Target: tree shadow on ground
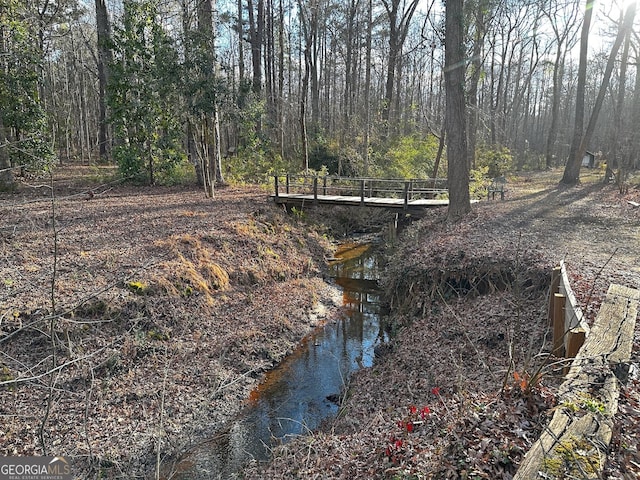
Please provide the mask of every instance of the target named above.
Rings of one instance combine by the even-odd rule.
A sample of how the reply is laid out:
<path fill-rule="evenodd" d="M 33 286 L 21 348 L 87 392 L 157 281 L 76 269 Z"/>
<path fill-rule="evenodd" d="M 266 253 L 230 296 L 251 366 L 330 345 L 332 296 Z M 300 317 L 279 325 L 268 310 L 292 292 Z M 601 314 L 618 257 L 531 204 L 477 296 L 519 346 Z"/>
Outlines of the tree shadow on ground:
<path fill-rule="evenodd" d="M 521 206 L 510 210 L 507 218 L 511 219 L 513 227 L 518 229 L 529 227 L 532 220 L 542 218 L 551 217 L 556 212 L 570 205 L 581 201 L 588 197 L 594 193 L 603 189 L 604 185 L 600 183 L 596 183 L 581 187 L 566 187 L 559 185 L 548 189 L 518 197 L 507 201 L 522 203 Z M 504 223 L 505 217 L 501 217 L 497 222 Z"/>

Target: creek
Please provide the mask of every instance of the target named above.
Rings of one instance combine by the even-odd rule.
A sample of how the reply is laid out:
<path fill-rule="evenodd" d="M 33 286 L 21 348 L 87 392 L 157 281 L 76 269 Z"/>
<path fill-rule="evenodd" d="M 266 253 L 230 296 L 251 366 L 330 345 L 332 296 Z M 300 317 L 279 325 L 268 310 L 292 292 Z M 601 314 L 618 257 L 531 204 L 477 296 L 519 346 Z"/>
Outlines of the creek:
<path fill-rule="evenodd" d="M 294 352 L 266 374 L 265 378 L 250 394 L 247 405 L 230 425 L 212 439 L 189 451 L 178 463 L 171 479 L 233 479 L 242 467 L 251 460 L 267 461 L 274 446 L 317 429 L 325 421 L 338 413 L 340 398 L 350 375 L 360 368 L 372 366 L 374 359 L 374 347 L 388 340 L 382 323 L 378 281 L 381 269 L 381 255 L 368 245 L 346 244 L 339 249 L 329 265 L 332 279 L 342 291 L 345 316 L 336 322 L 324 325 L 305 338 Z"/>

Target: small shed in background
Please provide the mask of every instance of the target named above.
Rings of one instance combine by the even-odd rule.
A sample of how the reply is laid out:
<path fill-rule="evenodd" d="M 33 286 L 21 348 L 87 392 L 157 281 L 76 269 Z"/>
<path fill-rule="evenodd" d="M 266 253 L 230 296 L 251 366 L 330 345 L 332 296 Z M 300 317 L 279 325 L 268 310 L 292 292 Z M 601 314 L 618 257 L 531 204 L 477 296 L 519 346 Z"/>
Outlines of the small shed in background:
<path fill-rule="evenodd" d="M 595 168 L 596 166 L 596 156 L 593 152 L 586 151 L 583 157 L 581 166 L 585 167 L 590 168 Z"/>

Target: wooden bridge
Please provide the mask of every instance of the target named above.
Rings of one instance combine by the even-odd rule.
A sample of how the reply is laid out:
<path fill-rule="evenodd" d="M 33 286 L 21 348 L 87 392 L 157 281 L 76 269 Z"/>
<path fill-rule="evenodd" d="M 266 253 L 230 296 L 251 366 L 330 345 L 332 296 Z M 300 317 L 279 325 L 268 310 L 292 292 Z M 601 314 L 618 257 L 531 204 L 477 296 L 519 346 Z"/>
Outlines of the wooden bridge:
<path fill-rule="evenodd" d="M 299 206 L 325 204 L 335 205 L 377 207 L 397 210 L 418 211 L 432 207 L 448 206 L 446 179 L 387 179 L 356 177 L 320 176 L 285 174 L 274 176 L 275 193 L 271 197 L 276 203 L 291 206 Z"/>

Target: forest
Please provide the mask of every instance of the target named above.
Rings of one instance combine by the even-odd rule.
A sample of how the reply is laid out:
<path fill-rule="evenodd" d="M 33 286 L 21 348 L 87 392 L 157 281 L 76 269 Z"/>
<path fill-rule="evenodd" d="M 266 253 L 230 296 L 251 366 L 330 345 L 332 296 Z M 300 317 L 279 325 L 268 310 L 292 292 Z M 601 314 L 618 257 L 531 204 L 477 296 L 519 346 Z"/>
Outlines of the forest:
<path fill-rule="evenodd" d="M 320 397 L 322 407 L 339 410 L 323 427 L 273 448 L 269 463 L 242 464 L 242 478 L 330 478 L 341 479 L 512 478 L 556 411 L 569 411 L 578 420 L 589 410 L 612 426 L 610 444 L 574 445 L 607 479 L 640 478 L 639 432 L 640 418 L 640 328 L 627 337 L 630 357 L 605 367 L 621 390 L 609 412 L 591 388 L 569 404 L 559 391 L 570 358 L 560 358 L 549 340 L 549 279 L 561 258 L 586 318 L 594 322 L 611 283 L 635 289 L 640 282 L 640 201 L 637 190 L 640 143 L 640 38 L 633 0 L 0 0 L 0 438 L 0 457 L 53 455 L 71 458 L 76 478 L 212 478 L 208 463 L 193 453 L 235 436 L 234 421 L 259 393 L 267 373 L 298 351 L 317 352 L 324 345 L 307 337 L 327 325 L 339 324 L 347 308 L 363 313 L 330 279 L 328 264 L 341 268 L 337 247 L 349 239 L 379 249 L 381 269 L 378 294 L 389 314 L 372 349 L 374 362 L 350 376 L 339 370 L 340 390 Z M 447 178 L 449 211 L 431 207 L 419 217 L 363 207 L 278 208 L 265 191 L 275 173 L 411 179 Z M 487 199 L 486 184 L 501 176 L 509 177 L 506 198 Z M 562 462 L 544 466 L 548 478 L 584 478 Z"/>
<path fill-rule="evenodd" d="M 150 184 L 171 184 L 197 180 L 211 197 L 215 185 L 227 182 L 264 182 L 276 171 L 313 171 L 335 174 L 409 178 L 446 177 L 445 1 L 429 0 L 95 0 L 1 0 L 0 5 L 0 182 L 9 189 L 15 176 L 44 171 L 49 164 L 116 164 L 122 178 Z M 473 179 L 520 171 L 577 165 L 562 181 L 577 184 L 580 162 L 585 150 L 622 174 L 637 167 L 638 138 L 633 129 L 640 119 L 640 39 L 634 30 L 635 2 L 560 0 L 466 0 L 461 15 L 464 74 L 462 95 L 467 146 L 464 153 Z"/>

